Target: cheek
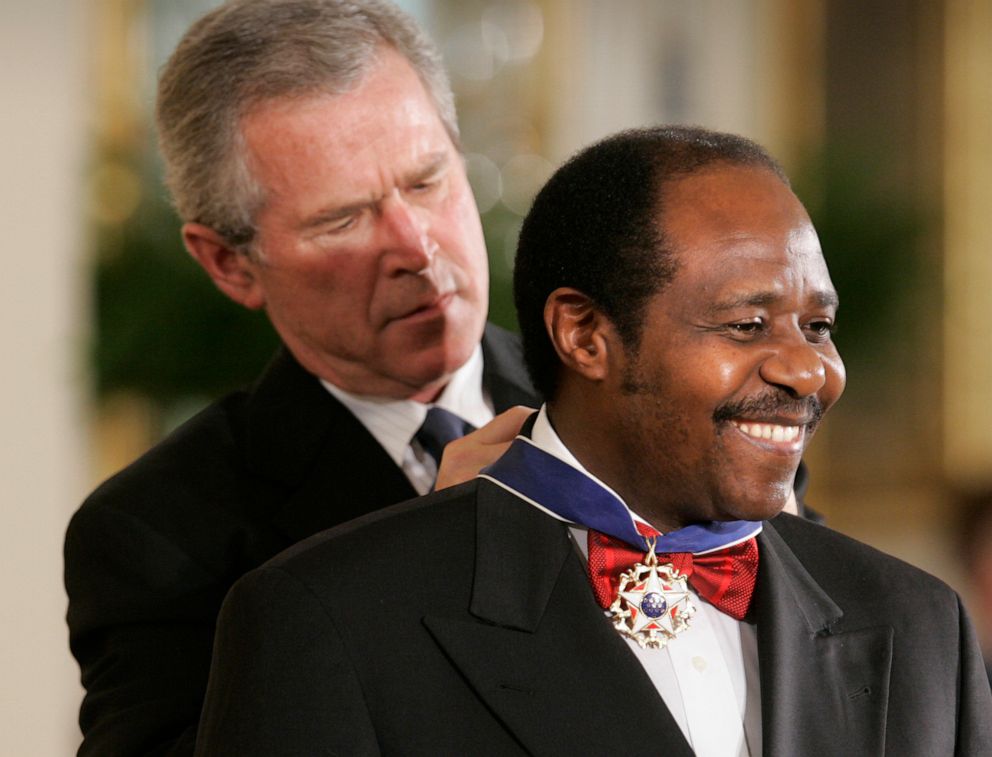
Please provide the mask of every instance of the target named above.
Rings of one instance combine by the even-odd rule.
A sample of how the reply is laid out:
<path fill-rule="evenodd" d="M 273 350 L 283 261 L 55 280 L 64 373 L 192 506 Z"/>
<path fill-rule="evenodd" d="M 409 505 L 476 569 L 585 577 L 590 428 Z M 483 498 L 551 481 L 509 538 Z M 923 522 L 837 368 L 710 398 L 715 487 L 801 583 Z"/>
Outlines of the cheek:
<path fill-rule="evenodd" d="M 711 410 L 731 397 L 747 390 L 751 378 L 759 376 L 760 360 L 756 356 L 730 346 L 721 344 L 709 348 L 685 371 L 686 383 L 695 386 L 700 401 L 712 405 Z"/>
<path fill-rule="evenodd" d="M 753 371 L 745 363 L 726 358 L 714 364 L 708 371 L 700 372 L 700 375 L 709 377 L 708 384 L 715 396 L 725 397 L 746 382 L 746 377 L 752 373 L 757 373 L 756 367 Z"/>
<path fill-rule="evenodd" d="M 667 366 L 656 365 L 649 367 L 640 361 L 624 377 L 624 387 L 617 400 L 618 416 L 618 425 L 624 429 L 624 436 L 632 441 L 632 459 L 637 459 L 645 449 L 659 449 L 678 450 L 690 441 L 690 429 L 694 425 L 693 416 L 701 402 L 696 393 L 687 391 L 693 385 L 685 381 L 679 371 L 666 370 Z"/>
<path fill-rule="evenodd" d="M 322 313 L 335 318 L 344 314 L 365 312 L 374 292 L 376 277 L 373 267 L 369 265 L 348 264 L 348 260 L 342 259 L 332 263 L 327 260 L 298 265 L 291 269 L 280 269 L 277 275 L 270 277 L 272 291 L 284 310 L 297 312 L 304 319 L 315 322 L 319 321 Z"/>

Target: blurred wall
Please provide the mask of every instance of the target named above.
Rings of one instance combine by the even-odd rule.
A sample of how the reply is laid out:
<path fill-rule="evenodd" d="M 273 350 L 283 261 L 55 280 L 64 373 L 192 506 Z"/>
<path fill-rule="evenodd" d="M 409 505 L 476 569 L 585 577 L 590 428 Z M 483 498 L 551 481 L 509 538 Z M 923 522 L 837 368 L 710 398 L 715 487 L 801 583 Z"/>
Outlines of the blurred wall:
<path fill-rule="evenodd" d="M 992 486 L 992 334 L 984 324 L 992 299 L 992 227 L 989 222 L 992 199 L 992 3 L 987 0 L 962 0 L 949 4 L 945 34 L 947 54 L 945 98 L 944 185 L 945 315 L 945 373 L 948 389 L 943 400 L 946 423 L 945 465 L 953 478 L 972 485 Z"/>
<path fill-rule="evenodd" d="M 79 360 L 86 328 L 86 276 L 82 254 L 85 244 L 79 182 L 85 158 L 86 29 L 83 3 L 60 0 L 9 0 L 0 5 L 0 167 L 0 198 L 5 268 L 0 280 L 0 341 L 5 346 L 0 381 L 0 593 L 4 598 L 0 612 L 0 755 L 66 755 L 78 741 L 75 712 L 80 692 L 77 669 L 69 656 L 64 621 L 65 600 L 61 585 L 61 543 L 68 516 L 83 494 L 88 472 L 83 399 L 87 382 Z"/>

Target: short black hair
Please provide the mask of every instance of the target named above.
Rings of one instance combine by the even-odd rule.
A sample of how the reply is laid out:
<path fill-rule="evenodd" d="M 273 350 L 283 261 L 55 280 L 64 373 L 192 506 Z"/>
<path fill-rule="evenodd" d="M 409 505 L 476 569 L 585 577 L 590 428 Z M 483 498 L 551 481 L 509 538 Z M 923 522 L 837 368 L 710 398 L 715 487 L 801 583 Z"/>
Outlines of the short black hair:
<path fill-rule="evenodd" d="M 544 327 L 543 308 L 550 293 L 560 287 L 572 287 L 585 293 L 614 324 L 626 349 L 637 352 L 646 302 L 672 279 L 678 267 L 659 221 L 664 211 L 663 188 L 672 181 L 721 164 L 765 167 L 789 184 L 781 167 L 762 147 L 744 137 L 687 126 L 661 126 L 621 132 L 584 149 L 558 169 L 537 196 L 522 226 L 515 263 L 514 296 L 527 366 L 536 388 L 549 400 L 554 397 L 560 363 Z"/>

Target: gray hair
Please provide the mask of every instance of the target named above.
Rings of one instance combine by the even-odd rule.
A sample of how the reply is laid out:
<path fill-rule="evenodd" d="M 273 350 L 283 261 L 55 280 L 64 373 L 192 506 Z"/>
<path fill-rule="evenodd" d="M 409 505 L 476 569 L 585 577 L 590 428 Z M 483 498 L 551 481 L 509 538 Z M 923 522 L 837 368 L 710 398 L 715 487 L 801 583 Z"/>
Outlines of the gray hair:
<path fill-rule="evenodd" d="M 166 165 L 166 182 L 181 219 L 213 227 L 232 245 L 248 252 L 255 235 L 254 215 L 264 202 L 264 191 L 251 174 L 240 119 L 256 105 L 272 99 L 320 94 L 340 94 L 355 86 L 374 63 L 381 46 L 389 45 L 407 59 L 424 84 L 451 139 L 458 147 L 458 130 L 452 92 L 439 53 L 429 38 L 408 15 L 384 0 L 231 0 L 198 20 L 189 29 L 165 65 L 160 76 L 156 112 L 160 148 Z"/>

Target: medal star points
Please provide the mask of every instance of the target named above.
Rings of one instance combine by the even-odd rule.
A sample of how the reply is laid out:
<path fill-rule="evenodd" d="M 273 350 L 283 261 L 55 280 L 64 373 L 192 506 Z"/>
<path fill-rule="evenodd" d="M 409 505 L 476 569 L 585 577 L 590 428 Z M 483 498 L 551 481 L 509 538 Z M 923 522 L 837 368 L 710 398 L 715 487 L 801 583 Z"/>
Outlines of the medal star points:
<path fill-rule="evenodd" d="M 621 575 L 617 597 L 608 609 L 615 627 L 621 634 L 634 640 L 643 648 L 664 648 L 669 641 L 688 628 L 689 620 L 695 611 L 687 585 L 686 578 L 670 564 L 658 565 L 652 548 L 643 564 L 638 563 Z"/>

